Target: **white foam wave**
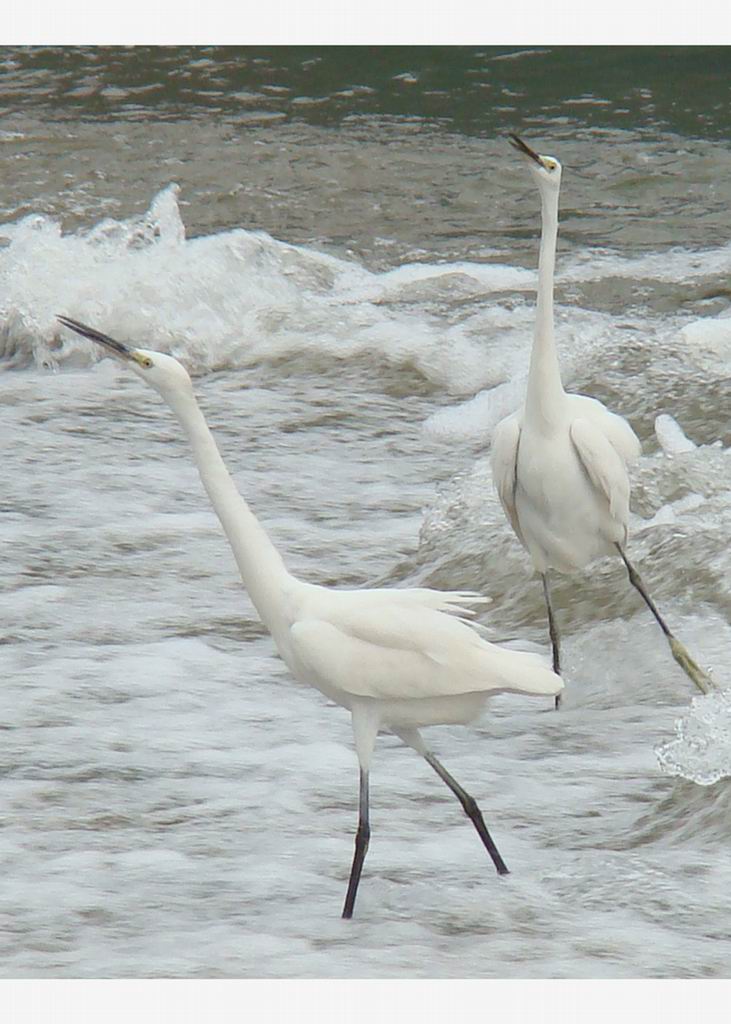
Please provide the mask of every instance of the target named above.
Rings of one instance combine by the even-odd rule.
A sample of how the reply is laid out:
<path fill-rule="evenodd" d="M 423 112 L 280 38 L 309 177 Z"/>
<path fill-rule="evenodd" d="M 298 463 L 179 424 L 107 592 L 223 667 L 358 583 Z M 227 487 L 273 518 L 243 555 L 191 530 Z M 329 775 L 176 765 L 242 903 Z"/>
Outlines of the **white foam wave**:
<path fill-rule="evenodd" d="M 717 317 L 706 317 L 685 325 L 680 332 L 680 340 L 692 359 L 693 363 L 701 369 L 713 372 L 718 370 L 719 366 L 727 367 L 731 359 L 731 316 L 721 315 Z"/>
<path fill-rule="evenodd" d="M 431 415 L 424 423 L 424 430 L 428 433 L 455 441 L 476 439 L 484 436 L 490 437 L 494 429 L 502 419 L 517 409 L 525 393 L 525 374 L 520 374 L 517 378 L 503 383 L 491 389 L 481 391 L 468 401 L 444 408 Z"/>
<path fill-rule="evenodd" d="M 657 416 L 655 420 L 655 431 L 658 442 L 666 455 L 671 456 L 696 450 L 697 446 L 687 437 L 678 423 L 671 415 L 663 413 Z"/>
<path fill-rule="evenodd" d="M 58 220 L 36 214 L 0 228 L 0 354 L 5 366 L 87 364 L 100 356 L 89 343 L 60 330 L 55 315 L 63 313 L 148 347 L 175 352 L 194 372 L 303 358 L 317 366 L 362 359 L 381 366 L 408 366 L 451 395 L 470 397 L 469 405 L 436 413 L 427 429 L 454 438 L 481 435 L 516 406 L 531 344 L 535 270 L 494 263 L 414 263 L 376 274 L 356 262 L 271 238 L 267 233 L 239 229 L 188 239 L 178 205 L 178 186 L 172 184 L 155 196 L 146 214 L 124 221 L 109 219 L 74 233 L 64 233 Z M 731 246 L 703 254 L 668 253 L 628 260 L 607 252 L 579 258 L 559 275 L 559 281 L 584 280 L 608 275 L 673 277 L 718 270 L 731 261 Z M 570 307 L 557 309 L 557 333 L 566 381 L 602 346 L 617 345 L 617 317 Z M 731 352 L 730 319 L 689 324 L 679 341 L 716 365 Z M 518 293 L 528 301 L 505 300 L 505 293 Z"/>
<path fill-rule="evenodd" d="M 305 356 L 321 362 L 363 358 L 389 365 L 409 365 L 451 393 L 466 394 L 495 382 L 495 372 L 485 359 L 483 339 L 464 324 L 448 325 L 424 308 L 403 310 L 402 305 L 457 295 L 483 294 L 521 285 L 528 273 L 505 266 L 407 265 L 378 275 L 353 262 L 307 248 L 280 242 L 263 233 L 238 229 L 187 240 L 178 204 L 178 186 L 171 185 L 156 196 L 145 216 L 127 221 L 105 220 L 88 230 L 64 235 L 59 223 L 46 216 L 32 216 L 0 229 L 6 247 L 0 249 L 0 353 L 9 365 L 89 362 L 98 357 L 89 344 L 60 331 L 55 314 L 63 313 L 149 347 L 173 352 L 197 372 Z"/>
<path fill-rule="evenodd" d="M 681 248 L 675 248 L 660 252 L 644 254 L 638 257 L 625 257 L 611 250 L 592 249 L 574 258 L 572 263 L 562 268 L 556 279 L 561 282 L 585 282 L 606 278 L 631 278 L 639 280 L 676 283 L 680 281 L 690 281 L 703 277 L 728 274 L 731 270 L 731 243 L 723 246 L 700 251 L 691 251 Z"/>

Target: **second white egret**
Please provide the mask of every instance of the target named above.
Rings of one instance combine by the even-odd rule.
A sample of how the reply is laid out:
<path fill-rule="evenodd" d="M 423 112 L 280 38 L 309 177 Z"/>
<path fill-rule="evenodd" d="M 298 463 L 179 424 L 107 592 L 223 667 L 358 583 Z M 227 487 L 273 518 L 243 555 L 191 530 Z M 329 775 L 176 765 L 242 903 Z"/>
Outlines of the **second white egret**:
<path fill-rule="evenodd" d="M 675 659 L 702 693 L 710 692 L 712 681 L 669 629 L 625 551 L 628 533 L 630 485 L 627 466 L 640 455 L 640 442 L 628 422 L 591 397 L 564 392 L 554 337 L 553 296 L 558 224 L 558 207 L 562 168 L 556 158 L 540 155 L 514 134 L 509 141 L 522 155 L 540 192 L 542 220 L 535 329 L 524 408 L 498 423 L 492 444 L 492 467 L 495 486 L 508 520 L 542 578 L 555 671 L 560 673 L 560 642 L 556 618 L 551 605 L 548 575 L 550 568 L 565 573 L 581 569 L 599 556 L 617 554 L 622 558 L 633 586 L 637 589 L 663 631 Z"/>

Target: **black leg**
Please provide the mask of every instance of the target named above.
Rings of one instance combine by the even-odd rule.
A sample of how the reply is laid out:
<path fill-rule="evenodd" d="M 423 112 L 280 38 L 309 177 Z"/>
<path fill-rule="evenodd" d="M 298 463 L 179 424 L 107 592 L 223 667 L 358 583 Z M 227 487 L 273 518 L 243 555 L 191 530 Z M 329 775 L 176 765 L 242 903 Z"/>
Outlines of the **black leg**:
<path fill-rule="evenodd" d="M 713 688 L 713 684 L 709 676 L 698 666 L 685 647 L 672 633 L 663 619 L 646 589 L 641 577 L 629 561 L 622 547 L 617 543 L 617 549 L 627 569 L 630 582 L 637 590 L 650 610 L 663 632 L 669 644 L 672 654 L 676 661 L 696 686 L 704 693 L 710 693 Z"/>
<path fill-rule="evenodd" d="M 542 574 L 542 580 L 548 620 L 549 633 L 551 642 L 553 663 L 552 662 L 553 671 L 560 676 L 560 639 L 557 624 L 550 600 L 550 593 L 547 573 Z M 561 694 L 555 696 L 555 708 L 558 709 L 561 701 Z"/>
<path fill-rule="evenodd" d="M 424 758 L 459 800 L 466 815 L 470 818 L 494 864 L 498 874 L 503 875 L 509 872 L 486 826 L 480 810 L 474 798 L 467 793 L 443 766 L 430 751 L 422 751 Z"/>
<path fill-rule="evenodd" d="M 355 842 L 355 850 L 345 902 L 341 918 L 348 919 L 352 918 L 358 887 L 370 837 L 369 814 L 369 793 L 368 772 L 361 768 L 360 773 L 359 808 L 359 819 Z"/>

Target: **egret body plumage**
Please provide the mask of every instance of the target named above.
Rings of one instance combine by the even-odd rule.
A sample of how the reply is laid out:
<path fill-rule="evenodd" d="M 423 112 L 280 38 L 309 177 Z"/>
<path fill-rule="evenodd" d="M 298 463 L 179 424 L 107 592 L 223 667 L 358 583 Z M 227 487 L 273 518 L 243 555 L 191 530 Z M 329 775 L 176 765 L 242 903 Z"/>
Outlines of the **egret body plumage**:
<path fill-rule="evenodd" d="M 535 696 L 556 696 L 564 683 L 537 655 L 503 649 L 482 639 L 462 617 L 471 614 L 470 606 L 486 599 L 469 592 L 443 592 L 427 588 L 339 590 L 302 582 L 289 573 L 276 549 L 239 491 L 227 470 L 197 402 L 188 372 L 170 355 L 128 346 L 71 318 L 58 317 L 65 326 L 99 344 L 130 368 L 166 400 L 188 438 L 200 478 L 226 535 L 251 600 L 292 674 L 350 711 L 360 769 L 359 822 L 343 917 L 352 916 L 361 872 L 369 840 L 369 767 L 378 731 L 388 729 L 421 754 L 458 798 L 501 875 L 508 872 L 473 798 L 467 794 L 424 744 L 418 729 L 428 725 L 469 723 L 480 713 L 489 695 L 505 691 Z"/>
<path fill-rule="evenodd" d="M 627 421 L 593 398 L 564 392 L 554 336 L 553 296 L 558 224 L 558 207 L 562 168 L 556 158 L 539 155 L 513 134 L 509 139 L 525 160 L 541 197 L 542 232 L 540 244 L 535 331 L 524 407 L 498 423 L 492 443 L 492 468 L 495 485 L 506 516 L 543 582 L 555 672 L 560 672 L 559 632 L 550 599 L 548 573 L 551 568 L 567 574 L 580 569 L 599 556 L 620 554 L 627 568 L 629 577 L 658 621 L 679 664 L 703 693 L 711 688 L 710 680 L 670 631 L 624 551 L 628 535 L 630 485 L 627 466 L 640 456 L 641 444 Z"/>

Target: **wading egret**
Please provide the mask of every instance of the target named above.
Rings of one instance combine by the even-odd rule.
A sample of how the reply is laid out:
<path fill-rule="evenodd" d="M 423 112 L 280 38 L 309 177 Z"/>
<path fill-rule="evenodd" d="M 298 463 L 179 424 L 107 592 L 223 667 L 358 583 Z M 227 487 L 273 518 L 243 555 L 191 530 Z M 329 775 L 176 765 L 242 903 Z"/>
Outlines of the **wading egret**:
<path fill-rule="evenodd" d="M 445 592 L 423 588 L 401 589 L 337 590 L 296 580 L 286 569 L 277 550 L 239 492 L 227 470 L 194 395 L 191 380 L 182 365 L 169 355 L 128 346 L 68 317 L 58 317 L 62 324 L 107 349 L 161 395 L 177 418 L 190 443 L 200 478 L 226 535 L 250 598 L 292 674 L 350 711 L 360 771 L 359 812 L 354 855 L 342 917 L 351 918 L 369 838 L 369 767 L 378 731 L 387 729 L 419 753 L 453 792 L 474 825 L 499 874 L 508 873 L 475 801 L 454 779 L 423 742 L 418 728 L 438 724 L 465 724 L 476 718 L 488 697 L 498 691 L 555 697 L 564 685 L 538 655 L 503 649 L 482 639 L 462 617 L 472 614 L 468 607 L 486 600 L 471 592 Z"/>
<path fill-rule="evenodd" d="M 524 407 L 498 423 L 491 448 L 494 483 L 508 520 L 542 578 L 555 672 L 560 673 L 559 632 L 550 599 L 548 569 L 568 573 L 582 568 L 598 556 L 619 554 L 627 569 L 630 582 L 638 590 L 663 631 L 675 659 L 703 693 L 710 692 L 712 682 L 668 628 L 624 550 L 628 533 L 630 483 L 626 466 L 640 456 L 641 444 L 627 421 L 606 409 L 597 399 L 564 392 L 554 338 L 553 295 L 561 166 L 555 158 L 537 154 L 517 136 L 510 134 L 510 141 L 527 163 L 540 194 L 542 218 L 535 331 Z"/>

